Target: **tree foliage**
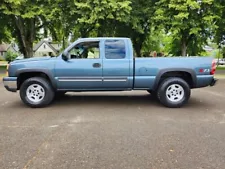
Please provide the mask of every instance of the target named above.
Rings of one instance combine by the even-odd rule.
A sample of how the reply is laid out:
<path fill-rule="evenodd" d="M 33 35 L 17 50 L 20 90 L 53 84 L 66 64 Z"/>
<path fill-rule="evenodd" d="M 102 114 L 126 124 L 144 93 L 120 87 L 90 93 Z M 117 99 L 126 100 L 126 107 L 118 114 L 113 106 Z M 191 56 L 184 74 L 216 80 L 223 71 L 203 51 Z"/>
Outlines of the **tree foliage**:
<path fill-rule="evenodd" d="M 215 30 L 215 41 L 217 44 L 221 44 L 225 42 L 225 26 L 224 28 L 225 22 L 225 1 L 221 0 L 215 0 L 215 5 L 213 10 L 216 14 L 217 15 L 217 19 L 215 25 L 218 27 Z"/>
<path fill-rule="evenodd" d="M 214 27 L 213 23 L 216 17 L 216 16 L 211 9 L 213 6 L 213 0 L 203 0 L 199 1 L 193 0 L 161 0 L 157 3 L 158 7 L 156 12 L 155 21 L 162 25 L 166 30 L 172 34 L 173 38 L 173 43 L 177 45 L 175 54 L 185 56 L 189 53 L 190 54 L 195 54 L 199 53 L 201 49 L 203 44 L 205 44 L 207 40 L 210 36 Z"/>
<path fill-rule="evenodd" d="M 10 39 L 15 38 L 19 45 L 21 51 L 25 57 L 32 57 L 33 53 L 33 45 L 35 41 L 51 36 L 54 42 L 62 43 L 64 48 L 72 41 L 80 37 L 99 36 L 113 36 L 128 37 L 132 39 L 133 45 L 137 56 L 143 56 L 143 53 L 150 53 L 151 51 L 164 52 L 169 55 L 199 55 L 202 51 L 205 44 L 211 39 L 218 44 L 224 41 L 225 37 L 225 0 L 131 0 L 48 0 L 2 0 L 0 6 L 0 41 L 10 41 Z"/>
<path fill-rule="evenodd" d="M 13 36 L 17 39 L 20 49 L 20 50 L 24 55 L 26 57 L 32 57 L 33 55 L 33 43 L 36 38 L 37 33 L 40 29 L 42 24 L 42 18 L 46 18 L 51 15 L 51 13 L 55 11 L 49 10 L 48 6 L 50 6 L 51 2 L 47 0 L 42 1 L 34 0 L 36 1 L 30 0 L 4 0 L 2 1 L 0 8 L 5 16 L 6 15 L 11 26 L 7 27 L 11 30 Z"/>
<path fill-rule="evenodd" d="M 5 59 L 6 61 L 10 62 L 14 60 L 15 60 L 18 55 L 17 54 L 10 51 L 9 50 L 6 54 Z"/>

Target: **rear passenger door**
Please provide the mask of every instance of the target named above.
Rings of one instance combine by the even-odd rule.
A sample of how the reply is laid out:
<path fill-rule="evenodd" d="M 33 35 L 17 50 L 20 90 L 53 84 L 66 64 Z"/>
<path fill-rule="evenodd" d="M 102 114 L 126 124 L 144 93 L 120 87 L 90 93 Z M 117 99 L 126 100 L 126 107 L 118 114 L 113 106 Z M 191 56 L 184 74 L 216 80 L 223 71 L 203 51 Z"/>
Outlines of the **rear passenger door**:
<path fill-rule="evenodd" d="M 121 39 L 111 39 L 109 40 L 105 40 L 104 43 L 104 48 L 103 69 L 103 87 L 107 89 L 116 90 L 122 90 L 132 88 L 132 83 L 129 79 L 130 73 L 130 67 L 131 67 L 129 58 L 127 45 L 125 40 Z"/>

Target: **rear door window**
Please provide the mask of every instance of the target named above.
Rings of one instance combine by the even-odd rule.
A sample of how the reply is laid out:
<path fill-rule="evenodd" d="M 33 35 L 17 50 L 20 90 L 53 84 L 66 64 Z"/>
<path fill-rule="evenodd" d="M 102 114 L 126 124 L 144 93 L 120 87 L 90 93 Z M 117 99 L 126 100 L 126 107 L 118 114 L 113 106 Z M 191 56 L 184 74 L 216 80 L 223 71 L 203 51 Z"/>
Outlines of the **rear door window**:
<path fill-rule="evenodd" d="M 126 51 L 125 44 L 124 40 L 106 40 L 105 43 L 105 55 L 106 59 L 124 59 L 126 56 Z"/>

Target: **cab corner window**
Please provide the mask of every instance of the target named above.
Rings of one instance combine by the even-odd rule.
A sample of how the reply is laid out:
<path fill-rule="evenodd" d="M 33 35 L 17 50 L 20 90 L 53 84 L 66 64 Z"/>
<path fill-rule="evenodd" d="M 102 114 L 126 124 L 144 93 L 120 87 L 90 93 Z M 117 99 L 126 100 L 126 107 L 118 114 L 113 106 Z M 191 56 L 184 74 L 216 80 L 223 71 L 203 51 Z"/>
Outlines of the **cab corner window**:
<path fill-rule="evenodd" d="M 77 44 L 73 49 L 72 47 L 72 51 L 71 49 L 69 53 L 70 54 L 70 58 L 73 59 L 98 59 L 100 58 L 99 43 L 100 42 L 84 42 Z"/>
<path fill-rule="evenodd" d="M 124 59 L 126 56 L 126 52 L 124 40 L 106 40 L 105 43 L 105 58 L 108 59 Z"/>

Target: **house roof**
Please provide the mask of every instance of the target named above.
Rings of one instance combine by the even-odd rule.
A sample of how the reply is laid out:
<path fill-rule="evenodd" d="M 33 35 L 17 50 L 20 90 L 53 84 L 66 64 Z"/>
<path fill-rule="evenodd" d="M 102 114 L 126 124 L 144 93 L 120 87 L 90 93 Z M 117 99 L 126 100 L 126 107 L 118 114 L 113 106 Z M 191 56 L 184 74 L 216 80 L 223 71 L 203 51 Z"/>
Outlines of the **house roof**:
<path fill-rule="evenodd" d="M 7 52 L 10 47 L 14 49 L 16 53 L 17 52 L 19 51 L 19 49 L 18 45 L 14 43 L 10 44 L 7 44 L 3 43 L 5 44 L 0 44 L 0 52 Z"/>
<path fill-rule="evenodd" d="M 51 44 L 50 45 L 47 41 L 43 40 L 39 42 L 33 47 L 33 51 L 36 52 L 41 46 L 41 45 L 45 43 L 47 45 L 55 52 L 57 53 L 57 51 Z"/>
<path fill-rule="evenodd" d="M 10 44 L 0 44 L 0 52 L 6 52 L 10 46 Z"/>
<path fill-rule="evenodd" d="M 62 45 L 60 44 L 51 44 L 57 51 L 61 51 L 60 50 L 62 47 Z"/>

